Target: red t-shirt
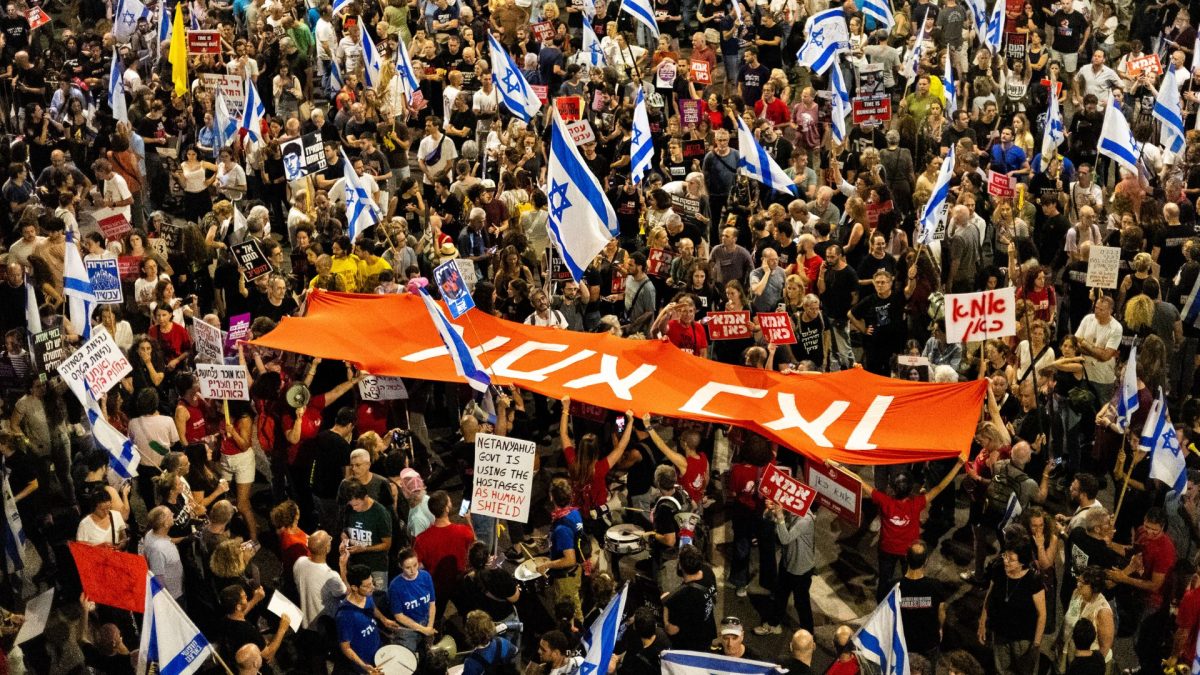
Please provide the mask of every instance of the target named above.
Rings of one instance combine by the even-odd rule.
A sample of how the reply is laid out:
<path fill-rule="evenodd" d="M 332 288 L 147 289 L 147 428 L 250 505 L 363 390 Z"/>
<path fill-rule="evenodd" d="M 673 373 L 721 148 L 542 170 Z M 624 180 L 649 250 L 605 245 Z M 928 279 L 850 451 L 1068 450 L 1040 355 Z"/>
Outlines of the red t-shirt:
<path fill-rule="evenodd" d="M 157 324 L 150 328 L 149 334 L 152 339 L 156 340 L 165 361 L 173 360 L 185 352 L 190 352 L 192 348 L 191 338 L 186 329 L 179 325 L 172 322 L 170 332 L 163 333 Z"/>
<path fill-rule="evenodd" d="M 694 321 L 688 327 L 673 319 L 668 323 L 665 333 L 669 341 L 682 351 L 690 354 L 703 355 L 708 345 L 706 333 L 704 326 Z"/>
<path fill-rule="evenodd" d="M 1152 539 L 1145 536 L 1144 528 L 1139 527 L 1136 533 L 1135 541 L 1141 547 L 1144 572 L 1141 578 L 1150 579 L 1156 573 L 1162 573 L 1164 577 L 1169 575 L 1176 562 L 1176 553 L 1173 541 L 1167 536 L 1163 534 Z M 1166 588 L 1165 582 L 1158 592 L 1150 593 L 1149 602 L 1150 606 L 1154 608 L 1160 607 L 1162 603 L 1162 588 Z"/>
<path fill-rule="evenodd" d="M 1178 629 L 1187 631 L 1187 637 L 1184 641 L 1183 650 L 1178 656 L 1180 662 L 1190 664 L 1195 657 L 1196 649 L 1196 639 L 1197 633 L 1200 628 L 1200 587 L 1186 591 L 1182 597 L 1178 609 L 1176 624 Z"/>
<path fill-rule="evenodd" d="M 356 434 L 361 434 L 369 431 L 373 431 L 382 437 L 386 436 L 388 429 L 388 401 L 361 401 L 356 408 L 356 420 L 354 429 Z"/>
<path fill-rule="evenodd" d="M 310 552 L 307 545 L 308 535 L 302 531 L 298 530 L 294 532 L 279 530 L 279 544 L 283 568 L 289 575 L 296 560 L 302 557 L 309 556 Z"/>
<path fill-rule="evenodd" d="M 326 404 L 325 394 L 312 397 L 306 407 L 301 423 L 300 439 L 298 443 L 290 445 L 287 449 L 287 460 L 289 464 L 295 463 L 300 447 L 307 441 L 313 438 L 319 433 L 322 422 L 323 410 Z M 282 416 L 283 428 L 277 431 L 286 437 L 286 433 L 291 430 L 295 420 L 295 416 L 294 412 Z"/>
<path fill-rule="evenodd" d="M 826 675 L 858 675 L 860 671 L 857 659 L 850 659 L 846 661 L 836 661 L 830 665 L 826 671 Z"/>
<path fill-rule="evenodd" d="M 805 274 L 811 284 L 815 284 L 821 271 L 821 267 L 824 261 L 822 257 L 817 254 L 807 258 L 803 258 L 803 266 Z"/>
<path fill-rule="evenodd" d="M 681 486 L 691 499 L 694 504 L 700 504 L 704 495 L 704 482 L 708 473 L 709 463 L 707 457 L 701 453 L 696 456 L 686 457 L 687 468 L 679 482 Z"/>
<path fill-rule="evenodd" d="M 916 495 L 903 500 L 898 500 L 876 489 L 872 491 L 871 498 L 880 509 L 881 524 L 880 533 L 880 550 L 891 555 L 906 555 L 909 548 L 920 536 L 920 516 L 927 503 L 925 495 Z"/>
<path fill-rule="evenodd" d="M 755 103 L 754 107 L 755 115 L 766 119 L 776 125 L 781 125 L 786 124 L 791 121 L 791 113 L 787 105 L 781 100 L 776 98 L 768 105 L 761 99 Z"/>
<path fill-rule="evenodd" d="M 1051 314 L 1056 305 L 1056 297 L 1054 289 L 1048 285 L 1039 290 L 1034 290 L 1026 292 L 1023 288 L 1018 290 L 1017 298 L 1027 300 L 1034 306 L 1035 318 L 1044 321 L 1050 321 Z"/>
<path fill-rule="evenodd" d="M 764 468 L 744 463 L 736 463 L 731 466 L 728 486 L 735 500 L 742 506 L 755 511 L 760 511 L 762 507 L 762 500 L 759 495 L 758 490 Z"/>
<path fill-rule="evenodd" d="M 187 445 L 202 442 L 206 435 L 207 425 L 203 415 L 203 409 L 199 406 L 193 405 L 189 405 L 181 401 L 178 405 L 187 411 L 188 417 L 185 426 L 185 436 L 184 441 Z"/>
<path fill-rule="evenodd" d="M 582 516 L 586 516 L 590 511 L 598 506 L 606 504 L 608 498 L 607 475 L 611 469 L 606 455 L 596 461 L 594 465 L 590 486 L 575 486 L 576 494 L 575 496 Z M 576 454 L 574 446 L 565 446 L 564 454 L 569 464 L 574 464 L 576 460 Z"/>
<path fill-rule="evenodd" d="M 438 597 L 449 597 L 448 592 L 451 586 L 465 570 L 468 550 L 475 538 L 472 528 L 464 524 L 453 523 L 442 527 L 435 525 L 428 528 L 415 538 L 413 547 L 421 563 L 433 578 Z"/>

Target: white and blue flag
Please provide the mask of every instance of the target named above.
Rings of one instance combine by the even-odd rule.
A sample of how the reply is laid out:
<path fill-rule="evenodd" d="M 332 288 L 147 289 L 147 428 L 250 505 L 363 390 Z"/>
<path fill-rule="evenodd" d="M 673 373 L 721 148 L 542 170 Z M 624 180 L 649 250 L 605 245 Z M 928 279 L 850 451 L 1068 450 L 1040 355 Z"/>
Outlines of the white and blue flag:
<path fill-rule="evenodd" d="M 1118 390 L 1115 409 L 1117 426 L 1124 432 L 1128 430 L 1133 414 L 1139 409 L 1140 405 L 1138 394 L 1138 380 L 1136 371 L 1137 357 L 1137 346 L 1135 343 L 1130 351 L 1129 357 L 1126 363 Z"/>
<path fill-rule="evenodd" d="M 157 55 L 161 55 L 161 45 L 167 42 L 171 39 L 171 30 L 172 32 L 171 17 L 169 12 L 167 0 L 160 0 L 159 5 L 159 15 L 158 19 L 159 23 L 157 31 L 157 42 L 158 46 Z"/>
<path fill-rule="evenodd" d="M 1139 449 L 1150 453 L 1150 464 L 1149 477 L 1161 481 L 1179 495 L 1183 495 L 1187 486 L 1187 470 L 1185 456 L 1174 427 L 1169 418 L 1165 397 L 1161 387 L 1144 424 L 1139 441 Z"/>
<path fill-rule="evenodd" d="M 972 12 L 972 26 L 982 42 L 982 39 L 986 32 L 988 17 L 988 12 L 986 0 L 967 0 L 966 4 Z"/>
<path fill-rule="evenodd" d="M 590 632 L 584 642 L 586 646 L 586 653 L 578 675 L 605 675 L 621 631 L 629 584 L 625 584 L 620 593 L 613 597 L 603 611 L 590 627 Z"/>
<path fill-rule="evenodd" d="M 129 479 L 137 476 L 137 468 L 140 462 L 140 457 L 132 441 L 110 424 L 103 415 L 99 404 L 91 394 L 90 388 L 84 379 L 87 400 L 83 402 L 96 446 L 106 451 L 109 456 L 109 465 L 117 475 L 124 479 Z"/>
<path fill-rule="evenodd" d="M 334 16 L 341 12 L 352 4 L 353 0 L 334 0 L 332 7 L 332 12 Z"/>
<path fill-rule="evenodd" d="M 337 64 L 337 59 L 330 61 L 330 80 L 331 88 L 336 92 L 341 90 L 344 85 L 344 79 Z"/>
<path fill-rule="evenodd" d="M 189 9 L 188 13 L 189 17 L 189 30 L 193 31 L 197 31 L 201 30 L 201 27 L 199 19 L 199 12 L 195 0 L 191 0 L 189 3 Z"/>
<path fill-rule="evenodd" d="M 727 656 L 723 654 L 680 650 L 668 650 L 661 653 L 662 675 L 779 675 L 780 669 L 776 664 Z"/>
<path fill-rule="evenodd" d="M 358 235 L 370 227 L 380 223 L 382 213 L 371 194 L 365 188 L 342 147 L 341 153 L 344 166 L 344 188 L 348 233 L 352 242 L 357 240 Z"/>
<path fill-rule="evenodd" d="M 951 145 L 939 171 L 932 193 L 921 212 L 918 223 L 917 242 L 928 246 L 934 241 L 944 238 L 944 228 L 949 208 L 948 198 L 951 179 L 954 175 L 955 155 L 955 146 Z"/>
<path fill-rule="evenodd" d="M 115 120 L 128 123 L 128 118 L 123 77 L 121 67 L 122 63 L 117 49 L 114 45 L 108 85 L 108 103 L 113 114 Z"/>
<path fill-rule="evenodd" d="M 214 122 L 218 139 L 218 147 L 224 147 L 232 143 L 237 135 L 239 121 L 231 116 L 227 100 L 218 88 L 214 103 Z"/>
<path fill-rule="evenodd" d="M 366 88 L 377 89 L 382 83 L 382 60 L 379 51 L 365 27 L 365 22 L 360 22 L 362 58 L 364 72 L 363 77 Z"/>
<path fill-rule="evenodd" d="M 878 27 L 890 33 L 895 24 L 894 15 L 889 0 L 864 0 L 861 7 L 861 11 L 865 16 L 873 19 L 876 23 Z"/>
<path fill-rule="evenodd" d="M 839 64 L 833 63 L 830 79 L 832 111 L 831 120 L 831 129 L 834 140 L 839 144 L 844 142 L 847 136 L 847 128 L 846 117 L 852 113 L 851 99 Z"/>
<path fill-rule="evenodd" d="M 600 183 L 584 162 L 560 115 L 552 114 L 553 122 L 547 173 L 547 195 L 549 203 L 548 229 L 555 245 L 573 279 L 578 282 L 594 258 L 619 231 L 615 212 L 608 200 Z"/>
<path fill-rule="evenodd" d="M 1182 114 L 1181 99 L 1175 73 L 1175 69 L 1172 65 L 1162 79 L 1152 111 L 1153 117 L 1161 121 L 1160 136 L 1160 142 L 1166 149 L 1175 154 L 1182 152 L 1185 142 L 1185 128 Z"/>
<path fill-rule="evenodd" d="M 901 608 L 901 596 L 899 585 L 896 585 L 884 600 L 878 606 L 855 635 L 853 641 L 863 658 L 879 666 L 881 675 L 910 675 L 910 667 L 905 638 Z"/>
<path fill-rule="evenodd" d="M 25 568 L 24 553 L 26 539 L 21 518 L 10 486 L 9 477 L 11 469 L 6 468 L 1 471 L 0 488 L 3 492 L 5 519 L 6 526 L 3 539 L 5 566 L 7 574 L 15 574 Z"/>
<path fill-rule="evenodd" d="M 1005 0 L 996 0 L 983 31 L 979 32 L 984 46 L 994 54 L 998 54 L 1002 46 L 1006 4 Z"/>
<path fill-rule="evenodd" d="M 406 46 L 402 40 L 398 42 L 396 61 L 396 73 L 408 103 L 412 103 L 415 92 L 419 90 L 420 86 L 419 82 L 416 77 L 411 59 Z"/>
<path fill-rule="evenodd" d="M 593 67 L 606 65 L 607 61 L 602 49 L 600 41 L 597 37 L 590 21 L 586 16 L 582 20 L 582 58 Z"/>
<path fill-rule="evenodd" d="M 639 87 L 632 121 L 631 150 L 631 181 L 636 185 L 642 181 L 646 172 L 651 169 L 653 158 L 653 141 L 645 99 L 644 87 Z"/>
<path fill-rule="evenodd" d="M 957 110 L 957 91 L 952 66 L 949 48 L 946 52 L 944 70 L 942 81 L 944 93 L 946 100 L 945 112 L 947 116 L 953 115 Z"/>
<path fill-rule="evenodd" d="M 806 40 L 797 52 L 796 57 L 799 64 L 809 67 L 817 75 L 823 74 L 841 53 L 849 50 L 849 30 L 844 10 L 840 7 L 820 12 L 809 18 L 805 25 Z"/>
<path fill-rule="evenodd" d="M 528 123 L 541 111 L 542 103 L 504 46 L 489 31 L 488 35 L 492 69 L 492 76 L 501 100 L 512 114 Z"/>
<path fill-rule="evenodd" d="M 474 352 L 470 349 L 457 331 L 455 325 L 450 322 L 425 288 L 421 288 L 420 293 L 432 320 L 454 364 L 456 372 L 463 377 L 470 387 L 481 393 L 486 392 L 491 383 L 490 377 L 486 372 Z"/>
<path fill-rule="evenodd" d="M 926 20 L 929 14 L 929 10 L 926 10 L 925 15 L 922 19 L 914 46 L 905 59 L 901 67 L 900 73 L 909 81 L 913 80 L 917 76 L 924 49 L 925 41 L 925 28 Z"/>
<path fill-rule="evenodd" d="M 620 9 L 630 15 L 645 26 L 650 31 L 655 41 L 659 36 L 659 29 L 656 21 L 653 7 L 650 0 L 622 0 Z"/>
<path fill-rule="evenodd" d="M 33 286 L 26 280 L 24 284 L 26 293 L 26 305 L 25 309 L 27 325 L 27 330 L 32 334 L 36 334 L 43 331 L 39 308 Z"/>
<path fill-rule="evenodd" d="M 246 131 L 246 136 L 253 142 L 263 141 L 261 132 L 263 119 L 266 113 L 264 104 L 254 83 L 252 78 L 246 78 L 245 87 L 246 91 L 245 100 L 245 106 L 241 116 L 238 128 Z"/>
<path fill-rule="evenodd" d="M 64 269 L 64 293 L 68 300 L 68 318 L 80 337 L 85 342 L 91 337 L 91 312 L 97 301 L 95 293 L 78 248 L 74 240 L 74 233 L 69 229 L 66 234 Z"/>
<path fill-rule="evenodd" d="M 112 31 L 118 43 L 127 43 L 137 30 L 137 23 L 140 18 L 149 21 L 151 12 L 140 0 L 120 0 L 114 10 Z"/>
<path fill-rule="evenodd" d="M 737 119 L 739 160 L 738 167 L 740 172 L 777 191 L 791 193 L 799 197 L 798 188 L 777 163 L 756 140 L 751 131 L 739 115 Z"/>
<path fill-rule="evenodd" d="M 1187 297 L 1181 313 L 1181 319 L 1184 326 L 1200 327 L 1200 275 L 1198 275 Z"/>
<path fill-rule="evenodd" d="M 1139 173 L 1138 166 L 1141 151 L 1140 146 L 1133 137 L 1127 120 L 1116 105 L 1108 105 L 1106 109 L 1102 129 L 1097 148 L 1099 154 L 1110 157 L 1122 167 L 1136 175 Z"/>
<path fill-rule="evenodd" d="M 137 672 L 146 673 L 156 664 L 159 675 L 190 675 L 198 671 L 214 652 L 213 648 L 192 621 L 152 573 L 148 572 Z"/>
<path fill-rule="evenodd" d="M 1049 102 L 1041 147 L 1039 171 L 1046 171 L 1051 161 L 1057 154 L 1057 149 L 1065 139 L 1065 131 L 1058 97 L 1053 95 L 1049 97 Z M 1056 90 L 1056 83 L 1052 80 L 1050 86 L 1051 91 Z"/>

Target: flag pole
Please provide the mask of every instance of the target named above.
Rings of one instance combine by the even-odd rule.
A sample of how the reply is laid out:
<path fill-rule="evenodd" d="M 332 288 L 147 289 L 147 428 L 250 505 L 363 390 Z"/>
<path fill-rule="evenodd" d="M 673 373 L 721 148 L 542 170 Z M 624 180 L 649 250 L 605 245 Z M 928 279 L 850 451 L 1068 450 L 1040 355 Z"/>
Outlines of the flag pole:
<path fill-rule="evenodd" d="M 225 671 L 227 675 L 234 675 L 233 671 L 230 668 L 220 655 L 215 647 L 211 651 L 212 655 L 218 662 Z"/>

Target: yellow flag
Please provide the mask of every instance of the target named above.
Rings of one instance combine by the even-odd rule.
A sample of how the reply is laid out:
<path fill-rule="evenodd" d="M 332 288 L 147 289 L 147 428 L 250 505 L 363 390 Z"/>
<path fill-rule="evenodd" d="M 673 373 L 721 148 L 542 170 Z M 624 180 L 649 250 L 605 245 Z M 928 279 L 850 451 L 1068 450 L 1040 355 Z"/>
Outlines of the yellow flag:
<path fill-rule="evenodd" d="M 172 78 L 176 94 L 181 96 L 188 91 L 187 70 L 187 40 L 181 3 L 177 3 L 173 14 L 172 37 L 169 48 L 169 61 L 172 65 Z"/>

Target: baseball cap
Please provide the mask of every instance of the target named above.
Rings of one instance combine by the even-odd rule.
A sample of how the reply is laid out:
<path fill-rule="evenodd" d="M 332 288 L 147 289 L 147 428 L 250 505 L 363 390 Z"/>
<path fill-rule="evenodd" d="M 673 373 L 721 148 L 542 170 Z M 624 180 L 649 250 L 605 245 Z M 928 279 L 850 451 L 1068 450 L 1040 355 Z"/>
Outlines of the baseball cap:
<path fill-rule="evenodd" d="M 731 635 L 744 635 L 744 629 L 741 621 L 738 617 L 732 616 L 727 616 L 722 621 L 720 631 L 720 636 Z"/>

